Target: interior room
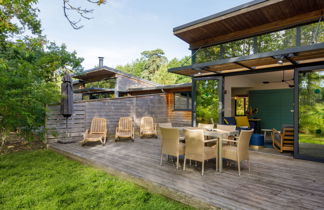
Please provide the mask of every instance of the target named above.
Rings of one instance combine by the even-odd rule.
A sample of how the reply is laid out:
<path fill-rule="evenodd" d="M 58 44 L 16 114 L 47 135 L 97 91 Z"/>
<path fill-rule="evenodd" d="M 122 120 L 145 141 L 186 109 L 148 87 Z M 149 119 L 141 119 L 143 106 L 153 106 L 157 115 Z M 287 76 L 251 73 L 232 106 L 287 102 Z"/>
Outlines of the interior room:
<path fill-rule="evenodd" d="M 224 77 L 224 88 L 225 92 L 224 97 L 224 115 L 225 119 L 229 119 L 235 117 L 236 121 L 238 116 L 246 116 L 250 119 L 248 123 L 255 129 L 255 133 L 261 135 L 256 135 L 255 138 L 259 137 L 264 139 L 264 143 L 256 143 L 255 149 L 264 152 L 279 154 L 292 155 L 291 151 L 293 150 L 293 144 L 291 144 L 287 151 L 281 151 L 280 145 L 275 151 L 273 146 L 272 135 L 274 129 L 280 132 L 283 132 L 283 128 L 290 127 L 288 128 L 293 129 L 293 118 L 294 110 L 293 97 L 294 83 L 293 76 L 294 78 L 293 70 L 283 70 L 285 71 L 280 71 L 260 73 L 240 75 Z M 288 130 L 290 131 L 293 136 L 293 130 Z M 243 128 L 245 125 L 243 121 Z"/>

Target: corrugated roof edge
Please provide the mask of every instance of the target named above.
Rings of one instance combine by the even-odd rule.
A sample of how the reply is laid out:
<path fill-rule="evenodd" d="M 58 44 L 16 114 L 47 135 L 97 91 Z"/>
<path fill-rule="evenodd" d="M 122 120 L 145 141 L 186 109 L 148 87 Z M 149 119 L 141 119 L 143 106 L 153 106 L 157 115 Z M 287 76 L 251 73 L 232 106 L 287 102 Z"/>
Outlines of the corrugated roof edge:
<path fill-rule="evenodd" d="M 138 77 L 124 72 L 107 66 L 102 66 L 104 67 L 97 67 L 87 70 L 84 71 L 80 74 L 75 74 L 71 76 L 74 77 L 79 75 L 83 75 L 88 73 L 97 71 L 102 70 L 107 70 L 115 73 L 118 74 L 124 75 L 128 77 L 132 78 L 148 83 L 152 85 L 153 85 L 157 86 L 162 85 L 157 83 Z"/>
<path fill-rule="evenodd" d="M 177 27 L 173 28 L 173 32 L 175 32 L 186 28 L 194 25 L 202 23 L 227 14 L 249 7 L 262 3 L 267 1 L 269 0 L 255 0 L 246 3 L 223 11 L 200 19 L 190 22 L 186 24 L 181 25 Z"/>

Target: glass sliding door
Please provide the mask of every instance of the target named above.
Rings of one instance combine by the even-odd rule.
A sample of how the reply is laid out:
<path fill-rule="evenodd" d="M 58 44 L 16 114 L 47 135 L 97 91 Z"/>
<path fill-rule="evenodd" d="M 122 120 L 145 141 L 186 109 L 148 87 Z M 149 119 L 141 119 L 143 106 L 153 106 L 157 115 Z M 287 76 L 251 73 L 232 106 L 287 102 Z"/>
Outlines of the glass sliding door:
<path fill-rule="evenodd" d="M 295 127 L 295 136 L 297 136 L 297 140 L 295 144 L 295 156 L 299 158 L 322 161 L 324 161 L 324 67 L 312 67 L 296 69 L 295 76 L 295 101 L 297 106 L 295 107 L 296 111 L 295 116 L 296 120 Z"/>
<path fill-rule="evenodd" d="M 223 86 L 222 77 L 207 77 L 203 78 L 193 78 L 193 94 L 194 98 L 193 109 L 193 121 L 192 123 L 194 127 L 199 123 L 217 123 L 221 122 L 223 115 Z"/>

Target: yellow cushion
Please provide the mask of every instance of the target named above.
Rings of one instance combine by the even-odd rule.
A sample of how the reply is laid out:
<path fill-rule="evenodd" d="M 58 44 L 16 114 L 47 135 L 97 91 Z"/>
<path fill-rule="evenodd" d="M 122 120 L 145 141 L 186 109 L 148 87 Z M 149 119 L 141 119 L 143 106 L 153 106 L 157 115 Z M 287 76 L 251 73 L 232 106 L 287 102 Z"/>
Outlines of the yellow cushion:
<path fill-rule="evenodd" d="M 239 117 L 235 117 L 236 122 L 236 126 L 238 127 L 247 126 L 249 129 L 250 127 L 249 121 L 247 116 L 237 116 Z"/>

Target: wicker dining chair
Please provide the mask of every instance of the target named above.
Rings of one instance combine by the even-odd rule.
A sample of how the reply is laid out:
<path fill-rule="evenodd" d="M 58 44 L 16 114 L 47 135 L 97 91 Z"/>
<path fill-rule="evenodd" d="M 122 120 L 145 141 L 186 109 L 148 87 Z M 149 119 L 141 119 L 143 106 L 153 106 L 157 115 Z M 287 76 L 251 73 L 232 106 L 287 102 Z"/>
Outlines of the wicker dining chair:
<path fill-rule="evenodd" d="M 228 159 L 231 160 L 236 161 L 238 165 L 238 173 L 240 176 L 240 164 L 242 160 L 246 160 L 248 162 L 248 166 L 249 172 L 250 173 L 249 149 L 249 145 L 251 136 L 252 135 L 254 130 L 253 129 L 251 130 L 241 130 L 239 137 L 235 140 L 226 139 L 222 139 L 222 142 L 232 142 L 233 144 L 228 145 L 224 145 L 222 148 L 222 158 Z"/>
<path fill-rule="evenodd" d="M 145 136 L 157 136 L 157 131 L 156 124 L 154 124 L 154 121 L 152 117 L 143 117 L 141 118 L 140 127 L 140 136 L 141 138 Z"/>
<path fill-rule="evenodd" d="M 217 124 L 216 128 L 221 130 L 228 131 L 233 132 L 231 131 L 236 131 L 236 125 L 227 125 Z"/>
<path fill-rule="evenodd" d="M 83 145 L 88 142 L 94 142 L 99 141 L 104 145 L 106 142 L 108 133 L 106 119 L 102 118 L 93 118 L 91 123 L 90 130 L 88 128 L 86 131 L 83 135 L 83 140 L 80 142 L 82 146 Z"/>
<path fill-rule="evenodd" d="M 135 139 L 134 132 L 133 119 L 130 117 L 121 117 L 119 120 L 118 127 L 116 127 L 115 141 L 121 138 L 130 138 L 133 142 Z"/>
<path fill-rule="evenodd" d="M 198 126 L 196 127 L 208 130 L 210 130 L 214 128 L 214 124 L 210 124 L 198 123 Z"/>
<path fill-rule="evenodd" d="M 162 165 L 163 157 L 163 155 L 169 155 L 174 156 L 177 158 L 176 167 L 178 170 L 179 166 L 179 157 L 180 155 L 184 155 L 185 148 L 185 144 L 180 142 L 180 138 L 179 129 L 175 128 L 160 127 L 161 137 L 161 150 L 160 165 Z"/>
<path fill-rule="evenodd" d="M 205 160 L 207 160 L 212 159 L 217 157 L 217 151 L 218 145 L 217 140 L 219 139 L 215 139 L 216 145 L 211 147 L 207 146 L 205 146 L 204 135 L 204 131 L 200 129 L 186 129 L 184 130 L 185 138 L 185 156 L 183 170 L 187 169 L 186 168 L 186 159 L 198 161 L 202 163 L 202 168 L 201 175 L 204 175 L 204 166 Z M 217 163 L 219 161 L 216 161 L 216 165 Z M 213 140 L 209 140 L 207 141 L 211 141 Z M 218 166 L 215 167 L 218 168 Z"/>

